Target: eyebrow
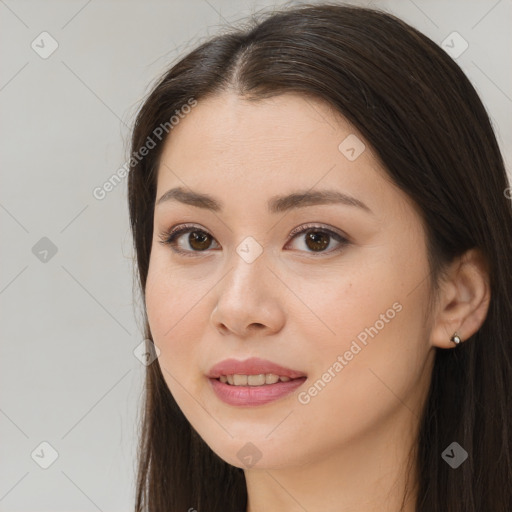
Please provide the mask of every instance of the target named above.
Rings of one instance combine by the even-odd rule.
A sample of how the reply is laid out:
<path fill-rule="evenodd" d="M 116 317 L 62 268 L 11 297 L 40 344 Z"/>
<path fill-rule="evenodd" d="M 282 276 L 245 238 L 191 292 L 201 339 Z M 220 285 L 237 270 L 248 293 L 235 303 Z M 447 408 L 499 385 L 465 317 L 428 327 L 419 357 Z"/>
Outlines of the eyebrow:
<path fill-rule="evenodd" d="M 309 206 L 325 204 L 339 204 L 357 207 L 369 213 L 373 213 L 371 209 L 364 203 L 358 199 L 335 190 L 324 190 L 310 191 L 306 190 L 294 192 L 288 195 L 274 196 L 268 202 L 268 208 L 269 212 L 274 214 Z M 223 208 L 223 203 L 210 195 L 186 190 L 181 187 L 176 187 L 165 192 L 156 202 L 156 206 L 169 201 L 174 201 L 215 212 L 221 212 Z"/>

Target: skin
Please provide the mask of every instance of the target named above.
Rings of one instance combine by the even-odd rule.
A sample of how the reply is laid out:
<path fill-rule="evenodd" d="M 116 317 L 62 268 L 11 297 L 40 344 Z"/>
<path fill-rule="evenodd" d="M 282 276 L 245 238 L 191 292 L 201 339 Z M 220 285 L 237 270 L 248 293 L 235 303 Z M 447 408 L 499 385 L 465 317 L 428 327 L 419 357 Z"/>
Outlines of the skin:
<path fill-rule="evenodd" d="M 247 512 L 276 511 L 397 512 L 404 494 L 407 456 L 415 444 L 418 422 L 429 387 L 435 347 L 454 349 L 449 337 L 457 330 L 463 341 L 476 332 L 485 318 L 490 294 L 486 269 L 478 253 L 471 251 L 451 265 L 440 287 L 432 314 L 426 314 L 430 291 L 425 232 L 415 204 L 389 179 L 369 145 L 355 161 L 349 161 L 337 147 L 350 133 L 365 141 L 351 125 L 324 104 L 290 93 L 251 103 L 229 91 L 201 101 L 173 130 L 165 145 L 158 172 L 157 199 L 174 186 L 212 195 L 224 204 L 223 212 L 213 212 L 170 200 L 155 207 L 154 234 L 146 291 L 147 314 L 154 342 L 161 351 L 157 360 L 170 390 L 188 420 L 214 452 L 229 463 L 245 470 L 249 500 Z M 243 360 L 254 355 L 305 373 L 309 377 L 298 391 L 279 400 L 255 407 L 232 407 L 216 398 L 205 375 L 213 365 L 229 357 Z M 270 197 L 300 190 L 336 189 L 365 203 L 372 213 L 351 205 L 333 204 L 309 206 L 284 213 L 269 213 L 265 205 Z M 364 329 L 374 325 L 396 302 L 402 307 L 350 361 L 307 404 L 298 401 L 298 392 L 307 390 L 324 375 Z M 210 249 L 201 252 L 189 245 L 189 233 L 181 234 L 179 247 L 190 252 L 191 258 L 173 252 L 170 246 L 158 243 L 168 229 L 187 222 L 211 235 Z M 289 240 L 291 230 L 309 223 L 344 233 L 350 242 L 338 252 L 339 243 L 331 236 L 328 248 L 316 253 L 303 232 Z M 235 251 L 248 235 L 257 240 L 264 252 L 250 264 Z M 248 441 L 256 446 L 262 457 L 249 468 L 236 454 Z M 405 512 L 413 512 L 415 477 L 411 471 Z"/>

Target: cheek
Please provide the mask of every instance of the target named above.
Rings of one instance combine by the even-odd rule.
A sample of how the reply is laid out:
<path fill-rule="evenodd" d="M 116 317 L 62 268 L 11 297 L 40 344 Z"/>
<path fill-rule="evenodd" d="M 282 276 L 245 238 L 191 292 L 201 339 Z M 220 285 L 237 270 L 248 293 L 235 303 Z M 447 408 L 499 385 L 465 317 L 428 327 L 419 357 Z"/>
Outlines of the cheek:
<path fill-rule="evenodd" d="M 203 337 L 200 333 L 204 331 L 209 316 L 205 310 L 205 302 L 200 299 L 205 294 L 205 287 L 204 283 L 186 278 L 174 269 L 170 269 L 166 258 L 158 255 L 151 257 L 145 292 L 148 321 L 154 342 L 160 351 L 159 361 L 165 377 L 165 370 L 174 376 L 186 377 L 198 351 L 198 341 Z"/>
<path fill-rule="evenodd" d="M 319 329 L 315 337 L 313 327 L 308 334 L 314 342 L 310 386 L 297 398 L 303 408 L 299 409 L 300 423 L 311 429 L 312 436 L 321 422 L 323 429 L 339 439 L 349 437 L 376 424 L 389 414 L 401 408 L 405 414 L 416 408 L 418 394 L 424 389 L 428 372 L 424 372 L 429 350 L 423 319 L 423 307 L 428 297 L 427 262 L 420 258 L 414 263 L 398 253 L 384 256 L 363 267 L 354 265 L 344 278 L 333 280 L 322 296 L 322 302 L 317 304 L 322 319 L 329 328 Z M 315 426 L 306 418 L 320 418 Z M 319 335 L 320 330 L 326 334 Z"/>
<path fill-rule="evenodd" d="M 423 262 L 406 266 L 405 261 L 400 261 L 400 256 L 391 252 L 388 247 L 374 247 L 374 253 L 361 262 L 356 255 L 348 255 L 341 264 L 327 268 L 313 268 L 307 272 L 300 272 L 292 267 L 288 267 L 287 281 L 298 300 L 290 293 L 286 309 L 290 326 L 297 326 L 308 331 L 308 336 L 299 338 L 310 342 L 322 360 L 322 354 L 342 353 L 350 348 L 352 341 L 358 340 L 363 347 L 373 340 L 382 339 L 381 345 L 385 343 L 391 351 L 406 340 L 397 334 L 420 324 L 421 316 L 415 313 L 420 309 L 426 290 L 420 288 L 425 273 Z"/>
<path fill-rule="evenodd" d="M 310 371 L 309 386 L 297 398 L 299 405 L 297 421 L 313 436 L 319 429 L 326 432 L 326 439 L 347 439 L 381 422 L 385 417 L 402 408 L 402 412 L 413 417 L 407 409 L 416 409 L 417 393 L 421 393 L 425 383 L 424 367 L 429 348 L 423 324 L 423 307 L 428 295 L 426 260 L 419 259 L 414 263 L 403 255 L 383 252 L 378 256 L 363 263 L 346 261 L 346 267 L 330 274 L 338 277 L 322 284 L 322 293 L 315 292 L 314 279 L 303 279 L 302 296 L 312 299 L 308 303 L 320 318 L 321 322 L 308 313 L 311 322 L 303 320 L 300 324 L 302 331 L 300 339 L 309 341 L 306 353 Z M 300 318 L 297 311 L 289 313 L 294 318 Z"/>
<path fill-rule="evenodd" d="M 201 425 L 210 424 L 212 417 L 204 412 L 210 408 L 204 398 L 205 388 L 209 383 L 203 373 L 208 367 L 200 368 L 200 361 L 211 362 L 212 358 L 204 355 L 212 350 L 212 345 L 202 343 L 212 331 L 211 318 L 213 306 L 212 295 L 206 292 L 214 287 L 218 279 L 206 264 L 180 266 L 173 262 L 165 251 L 158 246 L 151 256 L 145 291 L 147 316 L 153 340 L 160 352 L 156 363 L 160 365 L 161 372 L 169 390 L 184 416 L 204 435 Z"/>

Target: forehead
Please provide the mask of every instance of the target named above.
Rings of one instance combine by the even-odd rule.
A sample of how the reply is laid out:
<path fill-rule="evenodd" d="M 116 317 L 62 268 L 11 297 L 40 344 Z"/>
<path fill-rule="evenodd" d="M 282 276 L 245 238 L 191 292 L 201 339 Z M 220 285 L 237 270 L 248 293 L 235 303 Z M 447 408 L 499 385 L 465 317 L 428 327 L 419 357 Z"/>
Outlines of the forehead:
<path fill-rule="evenodd" d="M 173 153 L 188 152 L 189 156 L 200 155 L 205 153 L 221 155 L 227 157 L 250 153 L 253 160 L 259 156 L 266 158 L 272 156 L 281 158 L 292 158 L 299 148 L 299 143 L 307 143 L 307 149 L 324 150 L 332 143 L 332 139 L 319 146 L 320 141 L 328 132 L 332 138 L 355 132 L 343 118 L 337 114 L 326 104 L 317 100 L 296 94 L 285 94 L 266 99 L 247 100 L 229 91 L 199 101 L 196 107 L 175 126 L 166 142 L 164 151 Z"/>
<path fill-rule="evenodd" d="M 296 94 L 285 94 L 262 100 L 247 100 L 231 92 L 224 92 L 201 101 L 174 126 L 164 145 L 158 173 L 157 198 L 170 188 L 181 187 L 205 193 L 215 191 L 214 195 L 229 202 L 265 204 L 268 197 L 297 190 L 334 188 L 349 195 L 366 197 L 365 204 L 374 203 L 376 190 L 384 200 L 396 203 L 397 198 L 392 196 L 401 193 L 392 183 L 368 144 L 351 124 L 324 102 Z M 343 152 L 349 145 L 360 154 L 354 159 L 348 158 Z"/>

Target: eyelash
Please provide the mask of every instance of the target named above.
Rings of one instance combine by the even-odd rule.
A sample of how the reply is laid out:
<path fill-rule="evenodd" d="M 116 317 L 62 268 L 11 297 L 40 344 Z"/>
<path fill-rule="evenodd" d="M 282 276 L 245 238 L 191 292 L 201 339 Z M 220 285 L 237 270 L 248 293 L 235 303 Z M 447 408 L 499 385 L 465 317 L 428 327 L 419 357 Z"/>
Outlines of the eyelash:
<path fill-rule="evenodd" d="M 174 252 L 187 257 L 195 257 L 195 254 L 202 253 L 207 253 L 209 249 L 203 251 L 183 250 L 176 247 L 176 239 L 183 234 L 194 231 L 207 234 L 211 236 L 207 231 L 193 225 L 185 224 L 176 228 L 172 228 L 160 234 L 160 238 L 159 242 L 163 245 L 169 245 Z M 305 251 L 315 255 L 314 257 L 323 257 L 340 251 L 350 244 L 349 240 L 340 234 L 332 230 L 313 224 L 308 224 L 294 229 L 290 234 L 286 243 L 288 244 L 295 236 L 312 231 L 323 233 L 328 235 L 341 244 L 338 247 L 325 252 L 314 253 L 313 251 Z"/>

